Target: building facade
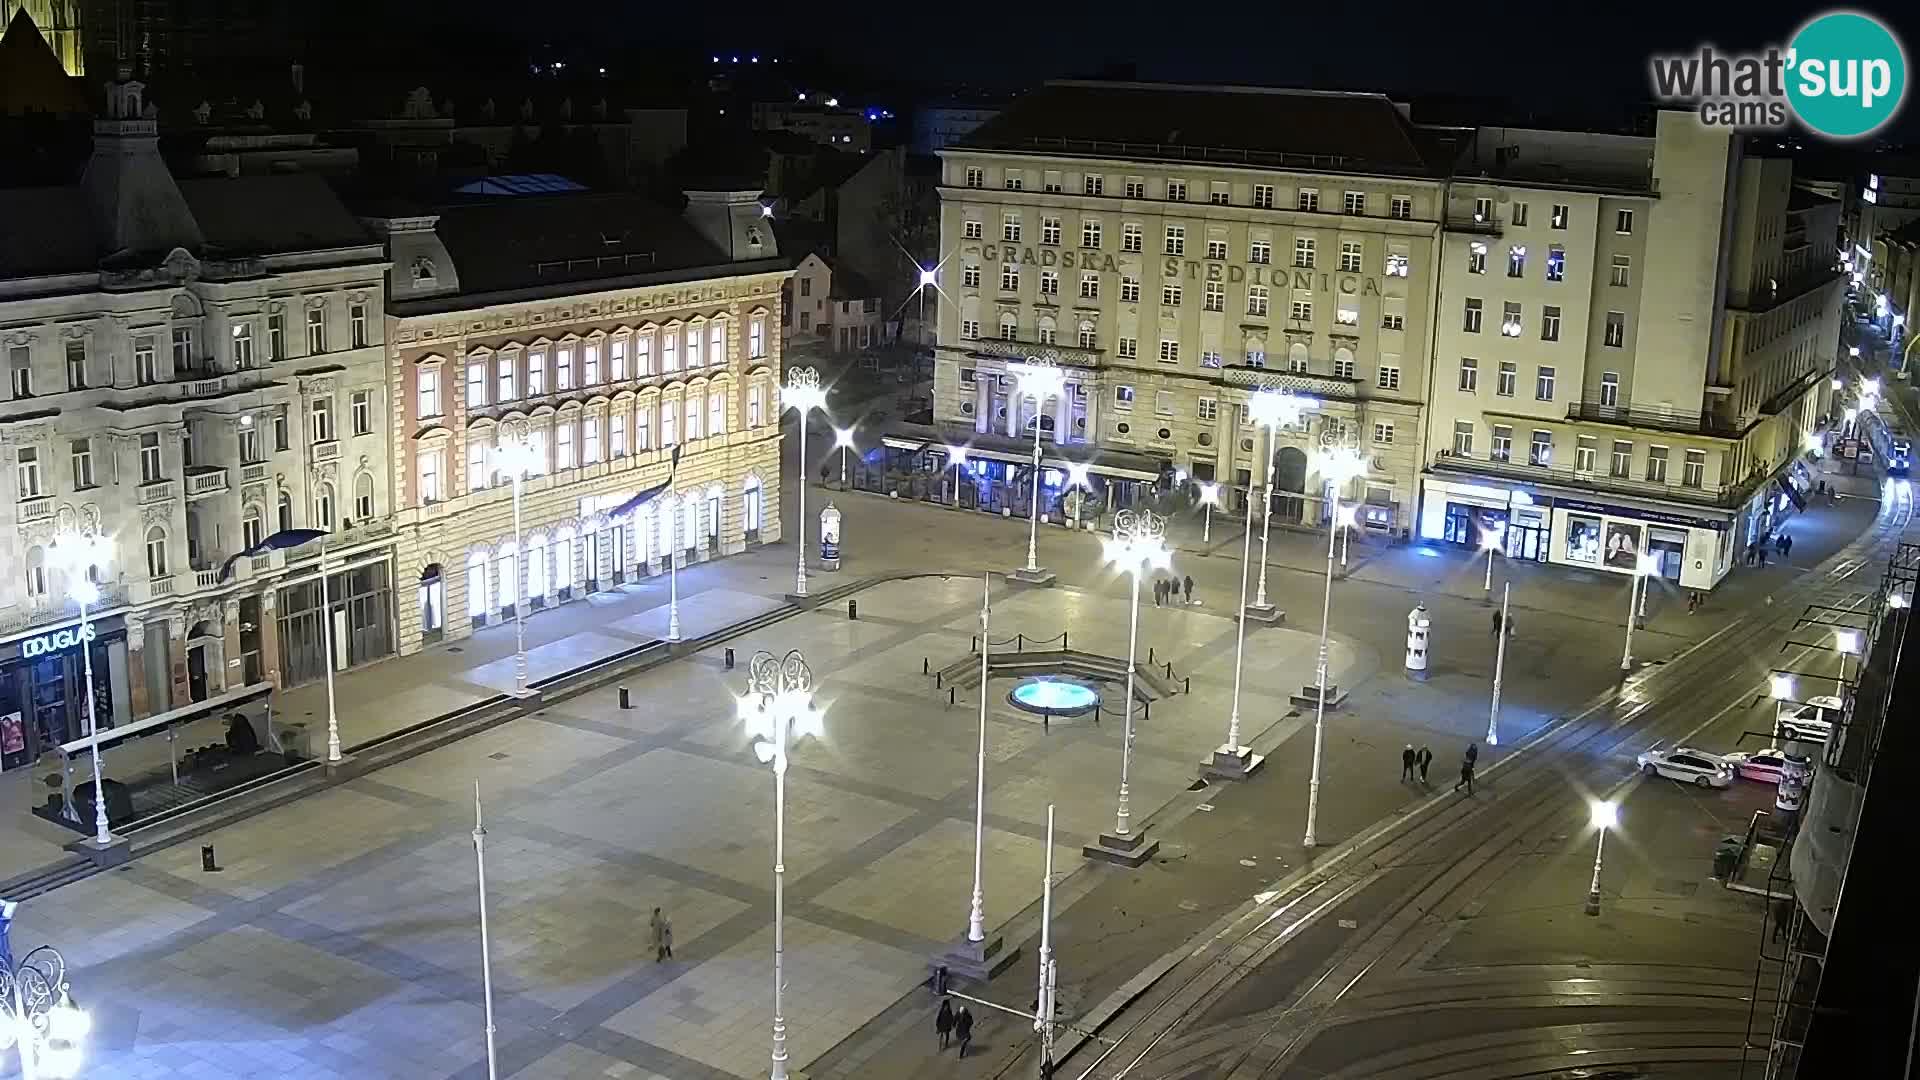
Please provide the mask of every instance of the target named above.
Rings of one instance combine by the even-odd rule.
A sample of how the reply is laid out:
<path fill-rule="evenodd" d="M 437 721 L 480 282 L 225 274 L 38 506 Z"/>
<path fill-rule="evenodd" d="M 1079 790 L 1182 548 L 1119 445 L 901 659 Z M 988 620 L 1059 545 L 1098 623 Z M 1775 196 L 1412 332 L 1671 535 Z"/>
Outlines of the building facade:
<path fill-rule="evenodd" d="M 933 418 L 943 440 L 954 444 L 1029 439 L 1036 423 L 1066 460 L 1085 459 L 1094 477 L 1137 482 L 1176 472 L 1229 484 L 1240 504 L 1273 463 L 1281 515 L 1307 523 L 1321 521 L 1326 503 L 1313 452 L 1327 439 L 1358 442 L 1371 473 L 1340 496 L 1364 503 L 1361 519 L 1369 528 L 1398 535 L 1412 526 L 1420 463 L 1424 395 L 1445 189 L 1418 134 L 1390 100 L 1377 95 L 1056 82 L 1027 96 L 941 153 L 940 309 Z M 1046 356 L 1068 369 L 1067 396 L 1042 408 L 1020 398 L 1007 366 L 1028 356 Z M 1305 419 L 1272 437 L 1255 427 L 1245 403 L 1259 389 L 1282 390 L 1314 399 Z M 1057 472 L 1047 478 L 1049 503 L 1059 496 Z"/>
<path fill-rule="evenodd" d="M 331 591 L 340 665 L 392 653 L 392 605 L 383 577 L 391 556 L 383 368 L 385 254 L 378 243 L 318 180 L 299 175 L 175 180 L 159 157 L 154 120 L 143 114 L 142 85 L 124 80 L 109 88 L 105 116 L 94 125 L 94 154 L 78 187 L 0 191 L 0 348 L 9 371 L 0 407 L 0 447 L 11 487 L 0 525 L 8 573 L 0 578 L 0 745 L 11 768 L 86 732 L 82 649 L 91 649 L 102 727 L 161 713 L 245 684 L 303 682 L 324 672 L 318 559 L 323 545 L 337 568 Z M 109 560 L 91 571 L 102 595 L 92 610 L 92 641 L 81 642 L 71 588 L 82 570 L 63 566 L 57 540 L 90 531 L 107 538 Z M 329 532 L 327 540 L 284 551 L 258 548 L 266 538 L 295 528 Z"/>
<path fill-rule="evenodd" d="M 396 494 L 401 574 L 411 592 L 399 609 L 399 648 L 405 653 L 513 616 L 517 601 L 536 610 L 667 571 L 670 557 L 685 565 L 779 539 L 780 296 L 788 270 L 762 220 L 758 191 L 689 193 L 688 211 L 679 216 L 632 195 L 493 198 L 376 220 L 393 261 L 387 375 L 394 440 L 384 479 Z M 515 486 L 500 451 L 524 444 L 532 456 L 520 493 L 522 528 L 514 531 Z M 673 488 L 633 512 L 612 513 L 641 490 L 664 483 L 673 472 Z"/>
<path fill-rule="evenodd" d="M 1788 473 L 1828 408 L 1845 284 L 1837 248 L 1839 203 L 1794 187 L 1788 160 L 1745 157 L 1736 141 L 1682 113 L 1662 113 L 1651 139 L 1484 128 L 1464 155 L 1448 195 L 1428 420 L 1430 456 L 1423 481 L 1419 533 L 1425 539 L 1471 546 L 1495 542 L 1507 557 L 1633 574 L 1642 552 L 1656 557 L 1661 575 L 1687 588 L 1711 588 L 1799 495 Z"/>

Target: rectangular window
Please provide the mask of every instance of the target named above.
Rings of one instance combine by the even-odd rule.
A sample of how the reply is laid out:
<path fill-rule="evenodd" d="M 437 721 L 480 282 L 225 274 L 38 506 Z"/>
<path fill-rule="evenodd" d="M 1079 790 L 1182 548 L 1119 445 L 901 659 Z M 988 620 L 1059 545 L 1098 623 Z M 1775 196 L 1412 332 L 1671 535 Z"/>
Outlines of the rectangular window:
<path fill-rule="evenodd" d="M 1081 247 L 1087 249 L 1099 249 L 1102 245 L 1102 225 L 1100 221 L 1094 220 L 1084 220 L 1082 226 Z"/>
<path fill-rule="evenodd" d="M 353 433 L 358 436 L 372 433 L 371 406 L 371 391 L 361 390 L 352 392 L 350 399 L 350 417 Z M 437 372 L 433 381 L 437 384 Z"/>
<path fill-rule="evenodd" d="M 1633 445 L 1630 441 L 1617 440 L 1612 443 L 1611 466 L 1610 475 L 1616 478 L 1626 478 L 1630 477 Z"/>
<path fill-rule="evenodd" d="M 556 456 L 555 467 L 556 471 L 574 468 L 574 424 L 570 422 L 557 422 L 555 426 L 555 450 Z"/>
<path fill-rule="evenodd" d="M 1536 400 L 1543 401 L 1552 401 L 1555 395 L 1556 369 L 1551 366 L 1537 366 L 1536 387 Z"/>
<path fill-rule="evenodd" d="M 1550 222 L 1552 228 L 1558 230 L 1566 230 L 1569 226 L 1569 206 L 1565 204 L 1553 204 Z"/>
<path fill-rule="evenodd" d="M 1207 281 L 1205 285 L 1204 300 L 1204 311 L 1220 312 L 1224 311 L 1224 303 L 1225 291 L 1223 282 Z"/>
<path fill-rule="evenodd" d="M 1123 252 L 1138 253 L 1143 251 L 1143 231 L 1142 226 L 1136 223 L 1125 223 L 1123 227 Z"/>
<path fill-rule="evenodd" d="M 1603 372 L 1600 388 L 1600 404 L 1607 408 L 1617 407 L 1619 391 L 1619 375 L 1614 372 Z"/>
<path fill-rule="evenodd" d="M 1172 307 L 1180 305 L 1183 299 L 1183 287 L 1176 284 L 1164 284 L 1161 305 Z"/>
<path fill-rule="evenodd" d="M 1223 354 L 1214 350 L 1204 350 L 1201 354 L 1200 361 L 1201 367 L 1218 369 L 1223 366 L 1224 360 Z"/>
<path fill-rule="evenodd" d="M 157 348 L 155 339 L 151 336 L 139 336 L 134 339 L 135 380 L 142 385 L 150 385 L 159 382 L 159 373 L 157 367 Z"/>
<path fill-rule="evenodd" d="M 707 358 L 703 351 L 703 343 L 705 339 L 704 326 L 696 324 L 689 327 L 686 334 L 685 367 L 690 370 L 700 368 L 706 364 Z"/>
<path fill-rule="evenodd" d="M 1017 265 L 1011 262 L 1002 262 L 1001 291 L 1006 292 L 1018 291 L 1020 275 Z"/>
<path fill-rule="evenodd" d="M 1010 242 L 1017 242 L 1021 239 L 1022 225 L 1020 218 L 1017 214 L 1004 214 L 1003 219 L 1003 240 Z"/>
<path fill-rule="evenodd" d="M 984 238 L 984 229 L 983 222 L 976 220 L 968 220 L 963 223 L 963 238 L 971 240 L 979 240 Z M 802 278 L 803 296 L 809 289 L 812 281 Z"/>
<path fill-rule="evenodd" d="M 1545 341 L 1558 341 L 1560 337 L 1561 311 L 1558 306 L 1547 305 L 1542 308 L 1542 316 L 1541 339 Z"/>
<path fill-rule="evenodd" d="M 1523 333 L 1522 316 L 1522 305 L 1517 302 L 1503 302 L 1502 335 L 1508 337 L 1519 337 Z"/>
<path fill-rule="evenodd" d="M 42 495 L 40 472 L 40 465 L 37 458 L 37 449 L 32 447 L 20 447 L 17 452 L 17 478 L 18 496 L 21 500 L 35 498 Z"/>
<path fill-rule="evenodd" d="M 763 358 L 767 355 L 766 348 L 766 319 L 764 315 L 753 315 L 750 321 L 749 328 L 749 359 L 756 359 Z"/>
<path fill-rule="evenodd" d="M 1162 338 L 1159 343 L 1159 359 L 1164 363 L 1177 363 L 1179 359 L 1179 344 L 1176 340 Z"/>
<path fill-rule="evenodd" d="M 487 366 L 484 361 L 470 362 L 466 368 L 466 404 L 469 410 L 487 405 L 487 387 L 488 375 Z"/>
<path fill-rule="evenodd" d="M 1042 296 L 1057 296 L 1059 291 L 1059 276 L 1057 271 L 1051 270 L 1044 270 L 1040 272 L 1039 291 Z"/>
<path fill-rule="evenodd" d="M 172 331 L 172 351 L 173 369 L 176 375 L 195 369 L 194 340 L 192 327 L 174 327 Z"/>
<path fill-rule="evenodd" d="M 1404 331 L 1404 313 L 1390 311 L 1383 313 L 1381 327 L 1386 330 Z"/>
<path fill-rule="evenodd" d="M 1503 397 L 1512 397 L 1516 394 L 1517 372 L 1517 365 L 1511 362 L 1500 362 L 1498 368 L 1496 394 Z"/>
<path fill-rule="evenodd" d="M 1491 431 L 1491 438 L 1489 458 L 1496 461 L 1508 461 L 1511 457 L 1512 429 L 1509 425 L 1493 425 Z"/>
<path fill-rule="evenodd" d="M 1133 359 L 1137 357 L 1137 338 L 1123 336 L 1117 339 L 1116 347 L 1117 357 L 1124 359 Z"/>
<path fill-rule="evenodd" d="M 762 425 L 762 402 L 761 387 L 756 384 L 749 388 L 748 397 L 747 426 L 753 429 Z"/>
<path fill-rule="evenodd" d="M 1248 256 L 1251 263 L 1263 265 L 1271 264 L 1272 244 L 1267 240 L 1257 240 L 1250 243 Z"/>
<path fill-rule="evenodd" d="M 1341 246 L 1340 269 L 1342 273 L 1360 273 L 1362 269 L 1362 244 L 1355 242 L 1343 242 Z"/>
<path fill-rule="evenodd" d="M 581 386 L 592 386 L 600 384 L 601 378 L 599 351 L 599 346 L 594 343 L 587 343 L 582 348 L 582 365 Z"/>
<path fill-rule="evenodd" d="M 547 393 L 546 354 L 544 350 L 535 350 L 527 353 L 527 392 L 529 397 L 538 397 Z"/>
<path fill-rule="evenodd" d="M 1171 256 L 1184 255 L 1185 227 L 1180 225 L 1166 225 L 1164 236 L 1164 254 Z"/>
<path fill-rule="evenodd" d="M 1004 189 L 1017 191 L 1023 189 L 1024 181 L 1023 175 L 1012 170 L 1008 170 L 1003 179 Z"/>
<path fill-rule="evenodd" d="M 963 320 L 961 324 L 961 337 L 966 340 L 977 340 L 980 335 L 979 324 L 977 320 Z"/>
<path fill-rule="evenodd" d="M 641 379 L 655 375 L 653 351 L 654 336 L 650 333 L 643 333 L 635 338 L 635 375 Z"/>
<path fill-rule="evenodd" d="M 1129 199 L 1146 199 L 1146 187 L 1144 179 L 1137 177 L 1128 177 L 1125 182 L 1125 197 Z"/>
<path fill-rule="evenodd" d="M 1226 260 L 1228 256 L 1228 245 L 1225 239 L 1209 239 L 1207 243 L 1207 253 L 1206 257 L 1210 260 Z"/>
<path fill-rule="evenodd" d="M 963 268 L 963 287 L 977 289 L 980 285 L 981 275 L 979 266 L 975 264 L 966 264 Z"/>
<path fill-rule="evenodd" d="M 239 369 L 251 368 L 254 363 L 252 324 L 245 322 L 237 322 L 231 326 L 231 348 L 230 352 L 232 364 Z"/>
<path fill-rule="evenodd" d="M 1471 456 L 1473 448 L 1474 424 L 1470 421 L 1455 421 L 1453 439 L 1453 453 L 1458 456 Z"/>
<path fill-rule="evenodd" d="M 1310 323 L 1313 318 L 1313 303 L 1308 299 L 1296 298 L 1290 301 L 1290 317 L 1292 321 L 1306 323 Z"/>
<path fill-rule="evenodd" d="M 608 415 L 609 453 L 611 458 L 616 459 L 628 456 L 627 435 L 627 418 L 625 413 L 615 412 Z"/>
<path fill-rule="evenodd" d="M 1104 177 L 1092 174 L 1083 176 L 1083 194 L 1091 196 L 1103 196 Z"/>
<path fill-rule="evenodd" d="M 274 443 L 276 452 L 286 452 L 291 446 L 289 407 L 280 405 L 273 414 L 273 421 Z"/>
<path fill-rule="evenodd" d="M 440 390 L 441 372 L 438 367 L 417 367 L 416 371 L 417 389 L 417 419 L 430 419 L 442 416 Z M 356 392 L 357 399 L 365 392 Z M 358 432 L 359 425 L 356 421 L 355 427 Z"/>
<path fill-rule="evenodd" d="M 1591 473 L 1595 470 L 1597 451 L 1597 444 L 1595 438 L 1590 436 L 1577 436 L 1575 470 L 1580 473 Z"/>
<path fill-rule="evenodd" d="M 984 168 L 971 166 L 965 169 L 965 186 L 969 188 L 984 188 L 985 172 Z"/>
<path fill-rule="evenodd" d="M 267 349 L 269 361 L 278 361 L 287 358 L 286 333 L 286 322 L 285 315 L 281 313 L 268 314 L 267 322 L 268 330 Z"/>
<path fill-rule="evenodd" d="M 1469 242 L 1469 257 L 1467 270 L 1471 274 L 1482 274 L 1486 272 L 1488 246 L 1480 241 Z"/>
<path fill-rule="evenodd" d="M 1166 182 L 1166 200 L 1184 202 L 1187 198 L 1187 184 L 1185 180 L 1175 180 L 1171 179 Z"/>
<path fill-rule="evenodd" d="M 1041 244 L 1048 246 L 1056 246 L 1060 244 L 1062 229 L 1059 217 L 1043 216 L 1042 223 Z"/>
<path fill-rule="evenodd" d="M 261 458 L 257 426 L 250 422 L 253 418 L 247 415 L 238 431 L 238 443 L 240 459 L 243 464 L 260 463 Z"/>
<path fill-rule="evenodd" d="M 1646 481 L 1653 483 L 1666 483 L 1669 448 L 1664 446 L 1655 445 L 1650 447 L 1646 465 Z"/>
<path fill-rule="evenodd" d="M 1366 196 L 1365 192 L 1346 191 L 1344 202 L 1344 212 L 1348 215 L 1364 215 L 1366 211 Z"/>
<path fill-rule="evenodd" d="M 1477 298 L 1466 298 L 1464 307 L 1463 330 L 1469 333 L 1480 333 L 1482 324 L 1482 301 Z"/>
<path fill-rule="evenodd" d="M 616 338 L 608 342 L 608 357 L 609 377 L 612 382 L 625 381 L 628 377 L 627 360 L 628 340 L 624 338 Z M 760 319 L 756 316 L 756 323 Z"/>
<path fill-rule="evenodd" d="M 67 390 L 78 390 L 87 388 L 86 367 L 86 346 L 84 341 L 70 340 L 65 344 L 65 358 Z"/>
<path fill-rule="evenodd" d="M 1078 343 L 1080 348 L 1092 350 L 1097 348 L 1097 332 L 1089 323 L 1083 323 L 1078 332 Z"/>
<path fill-rule="evenodd" d="M 1216 182 L 1211 184 L 1209 195 L 1209 204 L 1225 206 L 1231 204 L 1230 186 L 1223 183 Z"/>
<path fill-rule="evenodd" d="M 1081 299 L 1097 300 L 1099 296 L 1099 274 L 1090 272 L 1081 274 L 1079 294 Z"/>
<path fill-rule="evenodd" d="M 317 355 L 326 352 L 325 315 L 323 307 L 306 308 L 306 326 L 307 350 L 310 355 Z"/>
<path fill-rule="evenodd" d="M 1558 282 L 1564 280 L 1565 266 L 1565 249 L 1558 245 L 1549 246 L 1546 264 L 1546 280 L 1550 282 Z"/>
<path fill-rule="evenodd" d="M 1196 409 L 1198 419 L 1205 421 L 1217 421 L 1218 408 L 1216 399 L 1203 397 L 1198 399 Z"/>
<path fill-rule="evenodd" d="M 1318 212 L 1318 190 L 1302 188 L 1297 193 L 1297 209 L 1306 212 Z"/>
<path fill-rule="evenodd" d="M 651 439 L 651 429 L 652 409 L 643 408 L 636 410 L 634 417 L 635 429 L 634 447 L 636 451 L 644 451 L 652 449 L 654 445 Z"/>
<path fill-rule="evenodd" d="M 1623 312 L 1609 311 L 1606 316 L 1604 344 L 1608 347 L 1618 348 L 1623 347 L 1624 339 L 1625 316 Z"/>
<path fill-rule="evenodd" d="M 352 347 L 363 348 L 368 346 L 370 341 L 368 309 L 366 303 L 352 303 L 350 307 L 350 332 Z"/>
<path fill-rule="evenodd" d="M 1400 385 L 1400 368 L 1396 365 L 1383 364 L 1378 367 L 1376 380 L 1376 384 L 1380 389 L 1397 390 Z"/>
<path fill-rule="evenodd" d="M 1615 255 L 1611 257 L 1610 278 L 1610 285 L 1614 287 L 1627 287 L 1630 283 L 1630 272 L 1631 260 L 1629 255 Z"/>
<path fill-rule="evenodd" d="M 1350 358 L 1336 356 L 1332 362 L 1333 374 L 1336 378 L 1354 379 L 1355 375 L 1355 362 Z"/>
<path fill-rule="evenodd" d="M 1373 443 L 1381 445 L 1391 445 L 1394 441 L 1394 424 L 1390 422 L 1376 421 L 1373 426 Z"/>
<path fill-rule="evenodd" d="M 335 433 L 331 410 L 332 400 L 330 395 L 314 397 L 310 403 L 310 442 L 321 443 L 333 441 Z"/>
<path fill-rule="evenodd" d="M 141 484 L 150 484 L 160 482 L 163 477 L 162 452 L 159 433 L 144 433 L 140 435 L 139 448 Z"/>
<path fill-rule="evenodd" d="M 1690 449 L 1685 451 L 1682 484 L 1693 489 L 1703 487 L 1706 456 L 1705 450 Z"/>
<path fill-rule="evenodd" d="M 1488 197 L 1475 198 L 1473 218 L 1475 222 L 1485 223 L 1493 220 L 1493 200 Z"/>
<path fill-rule="evenodd" d="M 495 401 L 502 403 L 515 400 L 515 371 L 516 357 L 512 354 L 500 354 L 497 359 L 497 378 L 498 390 Z"/>
<path fill-rule="evenodd" d="M 1257 285 L 1249 285 L 1247 291 L 1247 311 L 1248 315 L 1264 317 L 1268 314 L 1269 298 L 1269 292 L 1267 286 Z"/>
<path fill-rule="evenodd" d="M 1402 220 L 1410 220 L 1412 216 L 1411 197 L 1403 195 L 1395 195 L 1390 198 L 1390 217 Z"/>
<path fill-rule="evenodd" d="M 1257 208 L 1264 209 L 1272 209 L 1274 205 L 1275 189 L 1273 185 L 1261 184 L 1255 184 L 1252 190 L 1252 205 Z"/>
<path fill-rule="evenodd" d="M 1047 170 L 1043 175 L 1043 191 L 1050 193 L 1063 193 L 1062 175 L 1057 171 Z"/>
<path fill-rule="evenodd" d="M 1616 222 L 1615 231 L 1619 234 L 1629 234 L 1633 233 L 1634 217 L 1634 211 L 1629 209 L 1621 209 L 1616 212 Z"/>
<path fill-rule="evenodd" d="M 1155 393 L 1155 413 L 1160 416 L 1169 417 L 1174 415 L 1174 394 L 1170 391 L 1162 390 Z"/>
<path fill-rule="evenodd" d="M 1131 303 L 1139 303 L 1140 295 L 1140 282 L 1135 278 L 1123 275 L 1120 288 L 1120 298 L 1122 302 Z"/>
<path fill-rule="evenodd" d="M 582 423 L 583 433 L 583 453 L 582 460 L 584 464 L 598 463 L 601 459 L 601 441 L 600 420 L 598 416 L 585 416 Z"/>
<path fill-rule="evenodd" d="M 663 372 L 670 374 L 680 370 L 679 353 L 679 333 L 672 329 L 668 329 L 661 334 L 661 362 Z M 530 376 L 529 387 L 530 396 L 536 393 L 532 388 Z"/>
<path fill-rule="evenodd" d="M 1358 326 L 1359 314 L 1357 307 L 1348 306 L 1353 302 L 1349 299 L 1342 299 L 1336 309 L 1336 322 L 1341 325 L 1350 326 Z"/>
<path fill-rule="evenodd" d="M 1290 349 L 1288 365 L 1290 372 L 1297 374 L 1310 374 L 1310 361 L 1307 352 L 1303 349 L 1298 353 L 1293 353 Z"/>
<path fill-rule="evenodd" d="M 1476 358 L 1467 357 L 1461 359 L 1459 369 L 1458 388 L 1461 392 L 1472 393 L 1477 392 L 1478 362 Z"/>
<path fill-rule="evenodd" d="M 1313 238 L 1301 237 L 1296 238 L 1294 265 L 1299 268 L 1313 268 L 1315 264 L 1316 250 L 1316 242 Z"/>
<path fill-rule="evenodd" d="M 1510 225 L 1517 227 L 1523 227 L 1527 225 L 1528 215 L 1528 203 L 1516 202 L 1511 203 L 1509 215 Z"/>
<path fill-rule="evenodd" d="M 1552 435 L 1551 431 L 1535 429 L 1533 433 L 1529 450 L 1529 464 L 1540 467 L 1550 467 L 1552 459 Z"/>
<path fill-rule="evenodd" d="M 1126 411 L 1131 409 L 1135 396 L 1134 387 L 1125 385 L 1119 385 L 1115 387 L 1114 404 L 1115 410 Z"/>
<path fill-rule="evenodd" d="M 487 445 L 477 438 L 470 438 L 467 448 L 466 479 L 466 490 L 472 492 L 486 489 L 489 485 L 489 455 Z"/>
<path fill-rule="evenodd" d="M 418 461 L 420 486 L 419 493 L 422 502 L 429 503 L 440 501 L 442 497 L 441 483 L 442 461 L 442 453 L 438 449 L 420 452 Z"/>
<path fill-rule="evenodd" d="M 1511 279 L 1524 277 L 1526 260 L 1526 247 L 1519 245 L 1510 246 L 1508 275 Z"/>

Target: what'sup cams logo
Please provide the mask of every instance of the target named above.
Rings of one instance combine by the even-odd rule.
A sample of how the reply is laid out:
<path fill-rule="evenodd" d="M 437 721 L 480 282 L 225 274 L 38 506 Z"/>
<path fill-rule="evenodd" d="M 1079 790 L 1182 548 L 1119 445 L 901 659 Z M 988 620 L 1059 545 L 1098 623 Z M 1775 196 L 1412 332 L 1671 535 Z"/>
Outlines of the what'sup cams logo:
<path fill-rule="evenodd" d="M 1654 93 L 1664 101 L 1695 106 L 1704 125 L 1737 129 L 1779 130 L 1795 119 L 1816 134 L 1839 140 L 1861 138 L 1881 129 L 1897 115 L 1905 98 L 1907 70 L 1905 52 L 1899 39 L 1881 20 L 1856 11 L 1834 11 L 1815 17 L 1800 28 L 1785 49 L 1773 45 L 1758 53 L 1723 53 L 1707 45 L 1690 54 L 1652 56 L 1649 62 Z"/>

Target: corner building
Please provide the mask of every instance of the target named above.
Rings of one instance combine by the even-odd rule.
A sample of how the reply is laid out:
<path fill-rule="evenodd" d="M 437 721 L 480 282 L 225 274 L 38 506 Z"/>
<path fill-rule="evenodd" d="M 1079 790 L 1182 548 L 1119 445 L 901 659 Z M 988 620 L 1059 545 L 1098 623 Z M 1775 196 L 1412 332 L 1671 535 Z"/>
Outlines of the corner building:
<path fill-rule="evenodd" d="M 1423 426 L 1421 420 L 1446 188 L 1434 142 L 1381 95 L 1192 86 L 1057 82 L 1036 90 L 941 153 L 940 307 L 932 432 L 897 433 L 890 446 L 966 445 L 979 482 L 993 488 L 1018 478 L 1012 465 L 1029 460 L 1035 424 L 1045 439 L 1043 507 L 1056 505 L 1066 463 L 1084 463 L 1119 505 L 1131 500 L 1138 485 L 1173 470 L 1231 485 L 1237 506 L 1274 461 L 1277 514 L 1306 522 L 1323 521 L 1326 492 L 1312 454 L 1324 437 L 1355 439 L 1369 457 L 1370 475 L 1340 496 L 1362 502 L 1362 523 L 1398 536 L 1413 526 Z M 1269 443 L 1244 406 L 1263 387 L 1313 397 L 1319 406 Z M 1053 359 L 1066 370 L 1067 394 L 1041 409 L 1016 393 L 1007 366 L 1032 355 Z"/>
<path fill-rule="evenodd" d="M 475 627 L 512 619 L 517 600 L 536 610 L 667 571 L 672 556 L 683 566 L 779 539 L 779 291 L 789 269 L 763 219 L 757 191 L 691 192 L 683 214 L 625 194 L 492 197 L 374 219 L 392 259 L 387 378 L 395 437 L 384 480 L 395 491 L 400 573 L 407 593 L 398 610 L 400 652 L 469 635 Z M 535 461 L 521 488 L 523 558 L 516 559 L 512 484 L 498 453 L 523 425 Z M 635 512 L 609 514 L 640 491 L 667 480 L 674 446 L 683 450 L 673 489 Z"/>
<path fill-rule="evenodd" d="M 1507 556 L 1631 575 L 1641 554 L 1654 555 L 1662 577 L 1686 588 L 1708 589 L 1804 499 L 1803 453 L 1829 408 L 1845 285 L 1836 243 L 1839 203 L 1794 185 L 1790 160 L 1749 156 L 1727 131 L 1703 127 L 1690 112 L 1662 111 L 1652 138 L 1505 128 L 1480 128 L 1464 147 L 1447 200 L 1427 440 L 1432 452 L 1423 477 L 1419 532 L 1426 539 L 1475 547 L 1491 536 Z"/>

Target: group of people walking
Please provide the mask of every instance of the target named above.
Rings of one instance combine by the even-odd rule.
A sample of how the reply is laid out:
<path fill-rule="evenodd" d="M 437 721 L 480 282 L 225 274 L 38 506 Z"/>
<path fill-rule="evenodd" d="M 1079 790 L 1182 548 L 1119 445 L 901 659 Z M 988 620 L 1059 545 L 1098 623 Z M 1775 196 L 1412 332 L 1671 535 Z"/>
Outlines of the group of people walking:
<path fill-rule="evenodd" d="M 1176 578 L 1159 578 L 1155 580 L 1154 587 L 1155 606 L 1163 606 L 1183 602 L 1189 605 L 1193 603 L 1194 581 L 1191 575 L 1186 575 L 1183 580 Z M 1184 590 L 1184 602 L 1182 596 Z"/>
<path fill-rule="evenodd" d="M 1403 782 L 1417 781 L 1424 786 L 1428 783 L 1428 772 L 1434 757 L 1430 748 L 1423 745 L 1418 750 L 1409 742 L 1403 749 L 1401 778 Z M 1478 755 L 1477 744 L 1470 743 L 1464 754 L 1460 768 L 1460 777 L 1453 788 L 1457 792 L 1464 787 L 1468 795 L 1473 794 L 1475 772 Z"/>
<path fill-rule="evenodd" d="M 967 1006 L 963 1002 L 956 1012 L 951 998 L 943 997 L 935 1021 L 940 1050 L 944 1051 L 951 1041 L 958 1045 L 958 1057 L 963 1058 L 971 1040 L 974 1018 Z"/>
<path fill-rule="evenodd" d="M 1793 545 L 1793 540 L 1790 534 L 1783 532 L 1775 537 L 1764 537 L 1747 547 L 1744 560 L 1746 566 L 1765 566 L 1767 562 L 1767 549 L 1770 544 L 1775 553 L 1784 558 L 1790 557 Z"/>

